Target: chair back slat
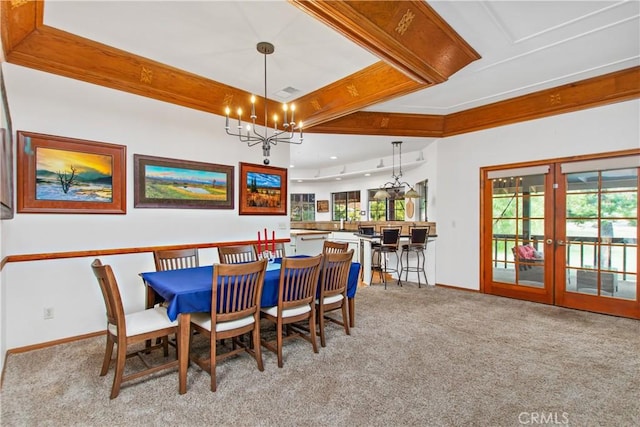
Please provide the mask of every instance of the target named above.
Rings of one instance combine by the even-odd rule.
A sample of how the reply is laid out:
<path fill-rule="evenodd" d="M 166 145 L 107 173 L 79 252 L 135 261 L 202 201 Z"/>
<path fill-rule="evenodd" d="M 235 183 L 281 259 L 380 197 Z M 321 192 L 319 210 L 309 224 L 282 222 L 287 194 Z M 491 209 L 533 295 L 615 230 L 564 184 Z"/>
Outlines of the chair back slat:
<path fill-rule="evenodd" d="M 156 271 L 174 270 L 179 269 L 198 267 L 199 265 L 198 248 L 189 248 L 191 249 L 167 250 L 162 250 L 154 251 L 154 259 Z"/>
<path fill-rule="evenodd" d="M 103 265 L 99 259 L 95 259 L 91 265 L 94 274 L 98 282 L 105 302 L 107 322 L 117 327 L 119 337 L 126 337 L 125 314 L 118 285 L 114 274 L 110 265 Z"/>
<path fill-rule="evenodd" d="M 350 268 L 354 250 L 352 249 L 345 253 L 325 254 L 321 270 L 320 285 L 320 298 L 321 302 L 326 297 L 339 294 L 345 294 L 346 290 Z"/>
<path fill-rule="evenodd" d="M 319 255 L 314 257 L 300 258 L 283 258 L 282 263 L 280 276 L 279 299 L 279 306 L 283 309 L 300 305 L 314 301 L 318 284 L 319 272 L 323 256 Z"/>
<path fill-rule="evenodd" d="M 255 246 L 251 244 L 246 245 L 224 246 L 218 248 L 219 258 L 221 264 L 234 264 L 252 262 L 257 261 L 258 259 Z"/>
<path fill-rule="evenodd" d="M 348 249 L 348 244 L 347 242 L 343 242 L 329 241 L 327 240 L 323 242 L 323 249 L 322 253 L 324 254 L 333 253 L 343 253 L 347 251 Z"/>
<path fill-rule="evenodd" d="M 213 268 L 212 294 L 211 305 L 216 314 L 212 319 L 215 328 L 215 323 L 242 318 L 255 313 L 259 311 L 267 259 L 239 264 L 215 264 Z"/>

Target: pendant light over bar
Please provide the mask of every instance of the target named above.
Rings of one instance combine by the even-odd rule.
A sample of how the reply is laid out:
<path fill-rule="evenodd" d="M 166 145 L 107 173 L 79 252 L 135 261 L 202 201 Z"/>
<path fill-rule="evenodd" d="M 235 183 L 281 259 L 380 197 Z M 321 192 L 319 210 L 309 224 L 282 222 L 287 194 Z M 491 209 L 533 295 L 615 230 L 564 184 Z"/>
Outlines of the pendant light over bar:
<path fill-rule="evenodd" d="M 395 199 L 399 198 L 400 190 L 406 186 L 409 187 L 409 191 L 402 196 L 405 198 L 419 198 L 420 196 L 418 192 L 416 192 L 412 186 L 406 182 L 401 181 L 402 175 L 402 168 L 401 149 L 402 141 L 392 141 L 393 151 L 393 158 L 392 177 L 393 181 L 388 182 L 381 186 L 374 196 L 375 200 L 382 200 L 390 198 Z M 399 166 L 398 171 L 396 174 L 395 159 L 396 147 L 399 152 Z"/>

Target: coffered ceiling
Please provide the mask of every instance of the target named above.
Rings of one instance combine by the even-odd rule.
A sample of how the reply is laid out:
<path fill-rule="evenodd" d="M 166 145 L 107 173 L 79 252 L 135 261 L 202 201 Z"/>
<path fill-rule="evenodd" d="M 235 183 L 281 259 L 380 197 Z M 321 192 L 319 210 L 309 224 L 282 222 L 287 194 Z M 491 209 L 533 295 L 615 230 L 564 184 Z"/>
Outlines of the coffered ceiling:
<path fill-rule="evenodd" d="M 391 139 L 404 139 L 403 152 L 420 150 L 437 138 L 465 131 L 468 123 L 491 116 L 490 105 L 621 70 L 637 69 L 640 59 L 640 1 L 433 1 L 325 2 L 294 0 L 246 1 L 13 1 L 3 2 L 3 46 L 7 61 L 222 115 L 224 105 L 245 104 L 249 94 L 264 95 L 263 57 L 254 48 L 261 40 L 275 44 L 275 53 L 267 57 L 269 102 L 296 102 L 298 114 L 310 127 L 303 145 L 291 147 L 291 161 L 301 168 L 318 169 L 336 164 L 328 157 L 335 155 L 340 163 L 359 161 L 365 156 L 375 159 L 391 155 Z M 629 85 L 637 97 L 637 70 Z M 482 114 L 469 115 L 481 108 Z M 628 91 L 618 98 L 629 97 Z"/>

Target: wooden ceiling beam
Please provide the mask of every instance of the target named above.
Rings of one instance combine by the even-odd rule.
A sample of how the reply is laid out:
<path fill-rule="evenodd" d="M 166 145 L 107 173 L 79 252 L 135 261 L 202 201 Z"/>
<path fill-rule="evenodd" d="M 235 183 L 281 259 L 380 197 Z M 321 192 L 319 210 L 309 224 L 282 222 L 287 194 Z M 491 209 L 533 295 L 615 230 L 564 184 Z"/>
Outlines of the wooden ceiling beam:
<path fill-rule="evenodd" d="M 404 73 L 410 78 L 422 84 L 434 84 L 444 82 L 452 75 L 470 63 L 480 58 L 479 54 L 446 22 L 424 0 L 332 1 L 308 0 L 288 0 L 291 4 L 332 28 Z"/>
<path fill-rule="evenodd" d="M 329 121 L 313 127 L 309 132 L 314 133 L 347 134 L 356 134 L 398 136 L 433 137 L 442 137 L 443 133 L 445 116 L 437 115 L 407 114 L 373 112 L 359 111 L 340 118 Z"/>

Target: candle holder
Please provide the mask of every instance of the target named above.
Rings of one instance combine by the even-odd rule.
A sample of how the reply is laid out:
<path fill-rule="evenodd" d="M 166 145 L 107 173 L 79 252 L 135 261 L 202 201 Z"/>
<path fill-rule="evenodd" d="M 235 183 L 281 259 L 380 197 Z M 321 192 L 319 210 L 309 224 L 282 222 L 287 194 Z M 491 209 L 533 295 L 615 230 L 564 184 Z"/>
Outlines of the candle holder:
<path fill-rule="evenodd" d="M 274 263 L 275 259 L 275 253 L 269 250 L 263 250 L 265 251 L 261 252 L 261 259 L 267 259 L 269 264 L 270 264 Z"/>

